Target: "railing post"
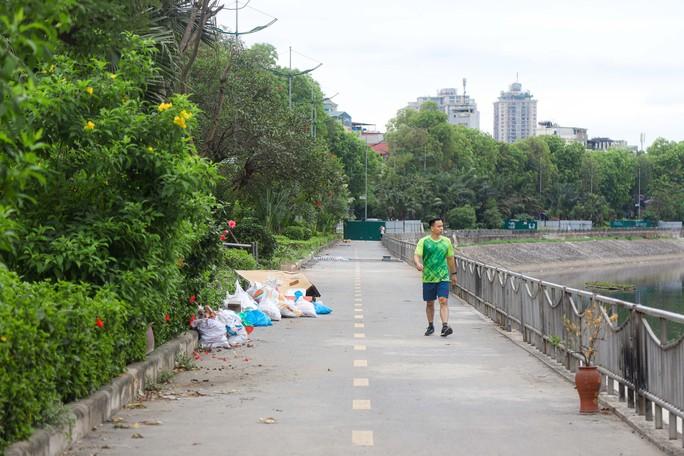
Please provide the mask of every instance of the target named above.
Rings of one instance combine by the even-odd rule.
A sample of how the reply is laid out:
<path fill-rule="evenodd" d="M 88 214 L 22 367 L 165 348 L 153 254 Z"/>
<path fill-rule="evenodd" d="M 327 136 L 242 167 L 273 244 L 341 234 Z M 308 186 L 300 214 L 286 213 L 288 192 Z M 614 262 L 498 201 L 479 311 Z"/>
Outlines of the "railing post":
<path fill-rule="evenodd" d="M 668 340 L 668 331 L 667 320 L 664 318 L 660 318 L 660 337 L 661 347 L 663 347 L 667 344 Z"/>
<path fill-rule="evenodd" d="M 618 387 L 618 398 L 620 402 L 625 402 L 626 398 L 625 384 L 621 382 L 619 382 Z"/>
<path fill-rule="evenodd" d="M 548 344 L 547 340 L 545 314 L 544 310 L 545 306 L 545 299 L 542 281 L 540 279 L 538 285 L 538 292 L 537 296 L 539 312 L 540 316 L 541 328 L 542 341 L 543 353 L 548 355 Z"/>
<path fill-rule="evenodd" d="M 653 411 L 652 402 L 648 398 L 644 397 L 644 405 L 645 409 L 644 413 L 646 422 L 647 421 L 653 421 Z"/>
<path fill-rule="evenodd" d="M 675 415 L 672 411 L 668 411 L 669 425 L 669 440 L 673 440 L 677 439 L 677 415 Z"/>
<path fill-rule="evenodd" d="M 662 429 L 663 427 L 663 410 L 661 406 L 657 404 L 655 404 L 655 429 Z"/>

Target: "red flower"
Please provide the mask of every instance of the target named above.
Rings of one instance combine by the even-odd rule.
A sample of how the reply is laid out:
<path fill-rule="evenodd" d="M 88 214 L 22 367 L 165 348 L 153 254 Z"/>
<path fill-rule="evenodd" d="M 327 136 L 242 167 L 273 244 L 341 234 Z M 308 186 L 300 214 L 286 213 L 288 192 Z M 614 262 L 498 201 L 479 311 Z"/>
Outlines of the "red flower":
<path fill-rule="evenodd" d="M 189 320 L 189 326 L 192 327 L 192 323 L 196 320 L 196 318 L 194 314 L 192 315 L 191 316 Z"/>
<path fill-rule="evenodd" d="M 102 328 L 104 327 L 104 321 L 98 317 L 97 318 L 95 323 L 97 327 Z"/>
<path fill-rule="evenodd" d="M 171 318 L 169 314 L 167 313 L 165 316 L 165 321 L 168 322 L 172 319 Z"/>
<path fill-rule="evenodd" d="M 220 241 L 226 241 L 226 237 L 225 234 L 221 234 L 220 239 Z"/>
<path fill-rule="evenodd" d="M 230 230 L 225 230 L 221 233 L 224 235 L 228 235 L 229 231 Z"/>
<path fill-rule="evenodd" d="M 315 200 L 314 203 L 315 206 L 319 208 L 322 206 L 322 202 L 319 200 Z"/>
<path fill-rule="evenodd" d="M 236 226 L 236 222 L 234 220 L 230 220 L 227 222 L 230 229 L 234 229 Z"/>
<path fill-rule="evenodd" d="M 196 301 L 196 296 L 194 295 L 192 295 L 189 299 L 190 304 L 194 304 Z"/>

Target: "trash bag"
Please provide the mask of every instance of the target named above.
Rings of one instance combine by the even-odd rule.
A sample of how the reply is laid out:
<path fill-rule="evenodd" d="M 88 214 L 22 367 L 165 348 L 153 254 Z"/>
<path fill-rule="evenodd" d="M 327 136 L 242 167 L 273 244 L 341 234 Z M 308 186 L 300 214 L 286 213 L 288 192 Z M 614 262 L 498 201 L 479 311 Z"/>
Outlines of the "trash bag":
<path fill-rule="evenodd" d="M 283 318 L 294 318 L 301 317 L 302 315 L 301 311 L 297 308 L 293 301 L 285 297 L 285 295 L 279 292 L 278 302 L 278 306 L 280 311 Z"/>
<path fill-rule="evenodd" d="M 331 308 L 323 304 L 322 302 L 317 301 L 312 304 L 314 304 L 315 312 L 320 315 L 323 314 L 329 314 L 333 311 L 332 310 Z"/>
<path fill-rule="evenodd" d="M 234 312 L 230 310 L 220 310 L 217 314 L 217 319 L 224 325 L 224 329 L 228 336 L 228 342 L 231 347 L 242 345 L 248 341 L 248 333 L 239 316 Z"/>
<path fill-rule="evenodd" d="M 248 295 L 254 299 L 257 304 L 262 300 L 265 295 L 266 289 L 264 285 L 259 282 L 253 282 L 250 286 L 246 291 Z"/>
<path fill-rule="evenodd" d="M 296 304 L 297 309 L 301 311 L 303 317 L 309 317 L 316 318 L 317 316 L 315 308 L 313 303 L 301 297 L 295 301 L 295 306 Z"/>
<path fill-rule="evenodd" d="M 245 324 L 249 324 L 256 327 L 263 326 L 271 326 L 272 322 L 270 318 L 263 312 L 257 309 L 240 313 L 240 316 Z"/>
<path fill-rule="evenodd" d="M 262 295 L 263 297 L 258 305 L 258 310 L 263 312 L 273 321 L 281 321 L 281 312 L 278 306 L 278 292 L 269 286 L 265 286 L 263 289 L 264 291 Z"/>
<path fill-rule="evenodd" d="M 226 348 L 230 347 L 225 326 L 218 318 L 201 318 L 192 321 L 191 326 L 199 331 L 200 338 L 199 343 L 202 348 Z"/>
<path fill-rule="evenodd" d="M 255 301 L 247 292 L 243 290 L 238 280 L 236 278 L 235 287 L 235 293 L 231 295 L 227 293 L 226 297 L 223 302 L 224 307 L 228 307 L 228 305 L 236 302 L 240 303 L 242 311 L 249 310 L 253 310 L 257 309 L 257 305 Z"/>

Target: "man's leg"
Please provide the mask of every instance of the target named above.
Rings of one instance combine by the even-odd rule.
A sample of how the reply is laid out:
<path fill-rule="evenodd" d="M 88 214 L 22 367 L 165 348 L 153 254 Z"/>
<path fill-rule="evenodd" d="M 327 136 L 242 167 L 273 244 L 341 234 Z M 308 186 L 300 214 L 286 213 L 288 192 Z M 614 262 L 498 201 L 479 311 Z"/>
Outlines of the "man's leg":
<path fill-rule="evenodd" d="M 426 313 L 428 324 L 433 324 L 434 318 L 434 309 L 435 311 L 434 301 L 427 301 L 426 304 Z M 440 314 L 441 316 L 441 311 Z"/>
<path fill-rule="evenodd" d="M 441 297 L 439 298 L 440 310 L 440 317 L 443 325 L 449 324 L 448 323 L 449 315 L 448 302 L 448 298 Z"/>
<path fill-rule="evenodd" d="M 428 325 L 424 335 L 428 336 L 434 333 L 434 312 L 435 308 L 434 304 L 437 297 L 437 284 L 431 283 L 423 283 L 423 299 L 426 303 L 426 314 Z"/>
<path fill-rule="evenodd" d="M 452 328 L 448 325 L 449 311 L 448 306 L 449 282 L 441 282 L 438 294 L 439 298 L 440 310 L 440 316 L 442 323 L 441 337 L 445 337 L 453 333 Z"/>

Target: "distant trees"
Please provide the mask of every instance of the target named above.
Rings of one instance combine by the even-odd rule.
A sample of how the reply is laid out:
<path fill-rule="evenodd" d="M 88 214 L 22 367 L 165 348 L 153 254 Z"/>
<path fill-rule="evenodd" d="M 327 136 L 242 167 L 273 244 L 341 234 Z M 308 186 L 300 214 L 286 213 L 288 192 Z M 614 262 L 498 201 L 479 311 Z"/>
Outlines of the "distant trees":
<path fill-rule="evenodd" d="M 637 202 L 642 205 L 641 215 L 658 219 L 677 220 L 684 218 L 684 144 L 658 139 L 645 154 L 638 155 L 628 150 L 590 151 L 578 144 L 567 144 L 559 138 L 551 136 L 533 137 L 510 144 L 498 143 L 488 135 L 475 130 L 448 124 L 446 116 L 433 104 L 427 103 L 418 110 L 403 110 L 390 122 L 387 137 L 391 147 L 391 153 L 378 186 L 378 202 L 386 217 L 426 219 L 439 214 L 456 225 L 469 224 L 469 215 L 464 222 L 453 218 L 458 213 L 465 217 L 464 207 L 471 207 L 475 212 L 477 226 L 492 228 L 500 226 L 502 219 L 523 214 L 569 219 L 573 218 L 590 219 L 600 226 L 611 219 L 637 216 Z"/>

